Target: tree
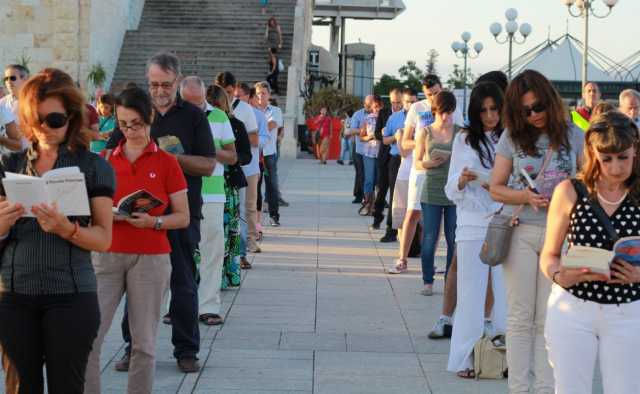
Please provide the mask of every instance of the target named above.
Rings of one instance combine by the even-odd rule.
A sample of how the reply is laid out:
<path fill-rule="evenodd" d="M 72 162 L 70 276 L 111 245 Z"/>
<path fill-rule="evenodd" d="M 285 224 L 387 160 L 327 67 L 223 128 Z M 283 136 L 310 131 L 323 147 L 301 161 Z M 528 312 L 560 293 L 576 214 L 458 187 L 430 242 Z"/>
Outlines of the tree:
<path fill-rule="evenodd" d="M 426 74 L 436 74 L 437 76 L 437 70 L 436 65 L 438 60 L 439 54 L 435 49 L 431 49 L 428 53 L 428 57 L 426 65 Z"/>
<path fill-rule="evenodd" d="M 386 74 L 383 74 L 378 82 L 374 86 L 374 94 L 382 96 L 383 95 L 388 95 L 391 90 L 395 88 L 403 88 L 404 86 L 403 82 L 398 79 L 394 76 Z"/>
<path fill-rule="evenodd" d="M 305 102 L 304 110 L 307 117 L 311 117 L 317 115 L 322 107 L 326 107 L 329 112 L 330 113 L 335 116 L 341 116 L 348 111 L 355 111 L 362 107 L 361 101 L 358 97 L 346 94 L 341 90 L 333 88 L 323 88 L 313 94 L 311 98 Z"/>
<path fill-rule="evenodd" d="M 449 75 L 448 80 L 445 82 L 450 90 L 459 89 L 463 89 L 465 84 L 463 70 L 458 66 L 460 65 L 455 64 L 453 70 Z M 474 80 L 477 78 L 473 75 L 468 68 L 467 73 L 467 77 L 466 84 L 468 88 L 471 88 Z"/>
<path fill-rule="evenodd" d="M 398 70 L 400 75 L 404 79 L 403 83 L 408 87 L 416 90 L 420 92 L 422 84 L 422 80 L 425 74 L 421 69 L 417 67 L 416 62 L 412 60 L 410 60 Z"/>

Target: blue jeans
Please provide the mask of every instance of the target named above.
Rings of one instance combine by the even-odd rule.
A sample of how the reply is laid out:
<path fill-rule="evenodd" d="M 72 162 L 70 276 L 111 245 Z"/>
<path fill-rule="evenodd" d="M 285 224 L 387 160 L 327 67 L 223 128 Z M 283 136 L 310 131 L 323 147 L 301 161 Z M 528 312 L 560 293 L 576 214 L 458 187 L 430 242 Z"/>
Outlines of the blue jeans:
<path fill-rule="evenodd" d="M 364 185 L 363 189 L 365 194 L 373 193 L 376 181 L 377 173 L 377 167 L 376 163 L 377 159 L 372 157 L 368 157 L 363 155 L 364 173 Z"/>
<path fill-rule="evenodd" d="M 446 265 L 445 278 L 447 274 L 452 261 L 455 247 L 456 213 L 456 206 L 430 205 L 432 204 L 421 203 L 422 211 L 423 233 L 421 259 L 422 265 L 423 280 L 424 284 L 433 284 L 435 271 L 434 260 L 443 214 L 444 216 L 444 234 L 446 239 L 447 247 Z"/>
<path fill-rule="evenodd" d="M 351 142 L 349 138 L 344 138 L 344 136 L 341 140 L 341 149 L 340 160 L 344 161 L 348 161 L 351 160 Z"/>

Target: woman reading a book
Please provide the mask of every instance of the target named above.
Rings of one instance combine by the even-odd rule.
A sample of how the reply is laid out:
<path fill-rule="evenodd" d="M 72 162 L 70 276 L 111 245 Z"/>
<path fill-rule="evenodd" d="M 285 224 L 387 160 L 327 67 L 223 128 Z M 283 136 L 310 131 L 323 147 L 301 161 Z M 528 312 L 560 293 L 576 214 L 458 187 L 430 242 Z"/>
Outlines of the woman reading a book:
<path fill-rule="evenodd" d="M 170 254 L 171 250 L 167 236 L 167 230 L 183 228 L 189 224 L 189 213 L 186 181 L 175 156 L 160 149 L 151 139 L 152 107 L 151 100 L 146 92 L 139 88 L 131 88 L 123 91 L 116 100 L 116 110 L 118 125 L 124 137 L 113 151 L 106 151 L 105 155 L 116 173 L 115 208 L 112 245 L 107 252 L 95 254 L 93 262 L 97 277 L 98 297 L 101 314 L 101 324 L 89 358 L 86 375 L 86 393 L 100 393 L 100 355 L 102 344 L 125 292 L 127 296 L 128 317 L 132 338 L 132 348 L 130 358 L 128 392 L 152 393 L 155 370 L 155 343 L 158 324 L 161 316 L 161 305 L 169 285 L 171 271 Z"/>
<path fill-rule="evenodd" d="M 640 353 L 640 268 L 629 263 L 634 256 L 628 256 L 626 261 L 620 257 L 602 256 L 602 249 L 612 250 L 617 237 L 640 237 L 640 172 L 638 130 L 633 122 L 620 112 L 611 111 L 593 118 L 585 137 L 585 164 L 577 179 L 563 181 L 557 187 L 550 205 L 546 237 L 541 257 L 541 270 L 553 286 L 548 302 L 545 332 L 550 363 L 553 367 L 556 393 L 591 393 L 596 358 L 600 359 L 600 368 L 605 393 L 627 393 L 638 392 L 640 377 L 637 368 L 637 358 Z M 573 247 L 595 247 L 593 254 L 605 269 L 589 264 L 592 268 L 563 265 L 562 249 L 565 238 L 569 244 L 569 255 Z M 587 265 L 588 256 L 583 259 Z M 634 250 L 626 248 L 626 253 Z"/>
<path fill-rule="evenodd" d="M 69 75 L 60 70 L 48 68 L 29 79 L 22 88 L 19 96 L 21 129 L 32 145 L 25 151 L 2 156 L 0 163 L 3 182 L 9 172 L 40 178 L 51 170 L 76 166 L 83 173 L 89 205 L 86 215 L 66 216 L 59 210 L 58 199 L 50 204 L 36 204 L 27 211 L 24 203 L 6 199 L 8 188 L 0 187 L 0 234 L 3 243 L 0 258 L 0 344 L 10 362 L 17 371 L 20 383 L 20 393 L 44 393 L 43 362 L 46 367 L 48 393 L 83 393 L 84 375 L 88 357 L 100 323 L 100 313 L 97 296 L 96 278 L 91 263 L 90 251 L 106 251 L 111 243 L 112 215 L 111 209 L 114 186 L 113 171 L 104 160 L 88 151 L 90 135 L 82 129 L 85 110 L 84 98 Z"/>
<path fill-rule="evenodd" d="M 486 82 L 477 85 L 471 92 L 469 107 L 469 125 L 454 138 L 448 179 L 445 188 L 446 196 L 456 204 L 456 238 L 458 259 L 456 321 L 453 330 L 448 365 L 448 370 L 463 378 L 475 378 L 473 367 L 473 347 L 483 334 L 494 335 L 492 331 L 485 328 L 485 320 L 491 318 L 492 302 L 486 302 L 487 290 L 491 285 L 495 296 L 494 325 L 496 333 L 504 333 L 506 322 L 506 300 L 501 266 L 489 267 L 480 261 L 479 255 L 492 214 L 499 209 L 500 205 L 491 199 L 488 190 L 488 175 L 492 168 L 495 158 L 495 146 L 503 131 L 500 115 L 504 101 L 502 92 L 496 83 Z"/>
<path fill-rule="evenodd" d="M 548 362 L 544 339 L 544 331 L 546 304 L 550 291 L 550 283 L 543 277 L 538 268 L 539 254 L 542 248 L 547 218 L 547 209 L 552 192 L 557 184 L 575 174 L 581 159 L 584 139 L 583 131 L 569 122 L 567 112 L 560 96 L 550 82 L 541 73 L 531 70 L 526 70 L 513 79 L 506 91 L 503 121 L 506 127 L 496 147 L 496 156 L 490 182 L 490 192 L 493 199 L 504 204 L 502 214 L 517 217 L 512 233 L 507 256 L 503 264 L 503 269 L 507 299 L 507 360 L 509 371 L 508 380 L 509 392 L 530 392 L 530 373 L 534 372 L 533 390 L 537 393 L 549 393 L 553 391 L 553 374 Z M 529 184 L 523 180 L 522 171 L 535 181 L 537 185 Z"/>

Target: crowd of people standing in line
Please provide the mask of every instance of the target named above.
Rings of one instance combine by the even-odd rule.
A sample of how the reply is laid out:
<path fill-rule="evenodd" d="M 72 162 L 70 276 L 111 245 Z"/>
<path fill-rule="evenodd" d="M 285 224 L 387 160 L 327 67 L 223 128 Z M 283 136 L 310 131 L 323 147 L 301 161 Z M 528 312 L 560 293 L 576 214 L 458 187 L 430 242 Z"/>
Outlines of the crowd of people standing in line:
<path fill-rule="evenodd" d="M 220 72 L 209 87 L 197 76 L 183 76 L 177 56 L 161 52 L 148 60 L 146 72 L 148 91 L 130 83 L 118 94 L 105 93 L 96 98 L 96 108 L 87 102 L 74 80 L 63 71 L 49 67 L 32 76 L 20 65 L 7 65 L 3 78 L 9 93 L 0 100 L 1 177 L 10 172 L 40 177 L 52 169 L 77 166 L 85 177 L 90 205 L 90 216 L 66 217 L 54 205 L 40 204 L 29 209 L 15 201 L 7 201 L 5 189 L 0 187 L 0 316 L 0 346 L 8 393 L 39 393 L 44 392 L 43 361 L 46 367 L 46 385 L 50 393 L 100 393 L 100 351 L 118 306 L 125 299 L 125 312 L 120 326 L 126 354 L 114 365 L 117 371 L 129 371 L 128 393 L 152 393 L 154 380 L 158 323 L 171 324 L 173 354 L 182 373 L 199 372 L 200 326 L 223 324 L 221 290 L 241 285 L 241 269 L 251 269 L 248 253 L 260 253 L 262 197 L 261 184 L 265 184 L 265 201 L 271 226 L 280 226 L 280 206 L 288 205 L 281 197 L 278 180 L 278 149 L 283 127 L 282 111 L 272 103 L 270 83 L 239 84 L 231 72 Z M 115 210 L 121 200 L 139 192 L 143 194 L 135 205 L 143 207 L 154 199 L 157 203 L 128 215 Z M 167 294 L 171 294 L 168 312 L 164 313 Z"/>
<path fill-rule="evenodd" d="M 379 229 L 384 219 L 384 207 L 388 204 L 386 230 L 380 242 L 399 242 L 398 258 L 388 274 L 407 273 L 409 255 L 416 256 L 416 238 L 419 244 L 424 297 L 434 294 L 435 251 L 442 231 L 447 242 L 442 314 L 428 335 L 429 339 L 451 338 L 447 369 L 461 378 L 474 378 L 474 347 L 483 336 L 498 340 L 506 349 L 509 393 L 591 393 L 595 361 L 599 358 L 605 393 L 634 393 L 640 383 L 630 361 L 640 349 L 640 340 L 633 334 L 640 325 L 640 268 L 617 258 L 608 274 L 596 273 L 587 267 L 571 268 L 562 266 L 562 253 L 576 244 L 611 250 L 618 236 L 640 236 L 640 135 L 640 92 L 628 89 L 620 93 L 618 108 L 602 100 L 598 85 L 591 81 L 583 87 L 583 104 L 570 113 L 553 85 L 540 72 L 525 70 L 509 82 L 503 72 L 491 72 L 479 77 L 471 91 L 466 121 L 453 94 L 443 89 L 437 75 L 427 75 L 421 83 L 425 99 L 418 102 L 416 91 L 395 89 L 389 93 L 390 108 L 386 109 L 381 98 L 374 95 L 365 97 L 362 108 L 352 114 L 346 135 L 355 145 L 353 203 L 360 204 L 359 214 L 373 217 L 372 229 Z M 492 267 L 481 260 L 481 251 L 492 219 L 495 214 L 507 215 L 512 230 L 505 259 Z M 594 214 L 600 206 L 606 213 L 606 219 Z M 602 231 L 610 226 L 618 235 Z"/>

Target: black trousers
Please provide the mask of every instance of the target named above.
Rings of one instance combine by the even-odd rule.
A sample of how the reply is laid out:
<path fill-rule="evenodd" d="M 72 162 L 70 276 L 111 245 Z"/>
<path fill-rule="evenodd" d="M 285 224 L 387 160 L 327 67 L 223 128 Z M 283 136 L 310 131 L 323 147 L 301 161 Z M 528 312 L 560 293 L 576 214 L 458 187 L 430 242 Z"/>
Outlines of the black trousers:
<path fill-rule="evenodd" d="M 355 177 L 354 182 L 354 186 L 353 193 L 354 197 L 362 199 L 364 196 L 364 167 L 362 155 L 358 153 L 355 153 L 354 158 Z"/>
<path fill-rule="evenodd" d="M 384 218 L 384 210 L 386 202 L 386 197 L 389 190 L 389 161 L 390 155 L 386 154 L 378 157 L 376 161 L 377 171 L 377 178 L 376 182 L 377 190 L 375 198 L 374 208 L 373 212 L 374 222 L 381 223 Z"/>
<path fill-rule="evenodd" d="M 200 240 L 200 220 L 191 216 L 189 227 L 184 229 L 168 231 L 168 236 L 172 250 L 170 255 L 172 268 L 170 283 L 171 295 L 169 314 L 171 318 L 172 330 L 172 343 L 174 347 L 174 355 L 175 359 L 196 358 L 199 351 L 200 341 L 198 303 L 197 267 L 194 256 Z M 123 338 L 127 345 L 127 350 L 130 354 L 131 338 L 126 308 L 121 326 Z"/>
<path fill-rule="evenodd" d="M 397 177 L 401 163 L 401 155 L 396 156 L 390 155 L 388 163 L 388 170 L 389 190 L 390 194 L 389 207 L 387 211 L 387 221 L 386 219 L 387 230 L 392 230 L 392 214 L 391 214 L 393 203 L 393 196 Z"/>
<path fill-rule="evenodd" d="M 43 363 L 46 367 L 48 394 L 80 394 L 84 392 L 85 374 L 88 358 L 100 324 L 100 314 L 97 293 L 80 293 L 64 295 L 52 295 L 30 296 L 13 293 L 0 293 L 0 345 L 19 375 L 20 394 L 43 394 L 44 390 Z"/>

